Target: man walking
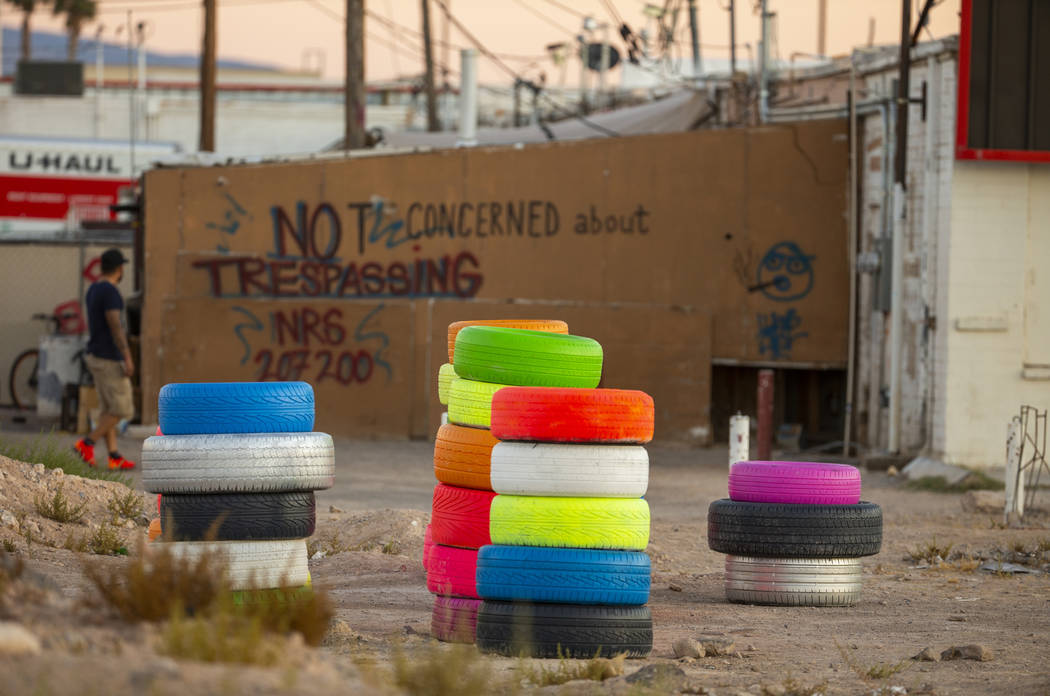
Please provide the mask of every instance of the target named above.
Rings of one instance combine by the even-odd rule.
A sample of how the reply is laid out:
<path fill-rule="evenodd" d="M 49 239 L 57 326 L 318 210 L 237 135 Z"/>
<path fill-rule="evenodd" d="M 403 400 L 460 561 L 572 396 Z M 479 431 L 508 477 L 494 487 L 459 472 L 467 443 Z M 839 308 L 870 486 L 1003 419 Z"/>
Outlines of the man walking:
<path fill-rule="evenodd" d="M 117 449 L 117 427 L 122 419 L 130 419 L 134 414 L 130 377 L 134 374 L 134 365 L 129 346 L 121 321 L 124 302 L 117 287 L 123 276 L 123 267 L 127 260 L 118 249 L 109 249 L 101 255 L 101 278 L 90 286 L 84 298 L 90 335 L 86 350 L 86 363 L 93 377 L 101 408 L 101 415 L 95 430 L 74 445 L 74 449 L 88 465 L 96 466 L 95 443 L 104 439 L 107 447 L 109 469 L 131 469 L 136 465 L 122 456 Z"/>

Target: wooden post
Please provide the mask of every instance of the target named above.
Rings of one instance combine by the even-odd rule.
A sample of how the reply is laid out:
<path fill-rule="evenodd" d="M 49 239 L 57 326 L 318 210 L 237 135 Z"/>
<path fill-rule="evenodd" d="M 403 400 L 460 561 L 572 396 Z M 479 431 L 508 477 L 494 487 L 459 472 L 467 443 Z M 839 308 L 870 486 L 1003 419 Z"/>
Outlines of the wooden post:
<path fill-rule="evenodd" d="M 757 447 L 757 460 L 770 460 L 773 424 L 774 373 L 772 369 L 761 369 L 758 374 L 757 401 L 758 410 Z"/>
<path fill-rule="evenodd" d="M 347 0 L 345 33 L 346 51 L 344 111 L 345 126 L 344 133 L 344 150 L 360 149 L 365 146 L 365 112 L 366 106 L 364 37 L 364 0 Z"/>
<path fill-rule="evenodd" d="M 440 125 L 438 121 L 434 74 L 433 53 L 430 17 L 429 0 L 421 0 L 422 8 L 422 27 L 425 62 L 425 77 L 424 75 L 427 114 L 427 131 L 432 132 L 440 131 Z"/>
<path fill-rule="evenodd" d="M 200 131 L 199 150 L 205 152 L 215 152 L 215 135 L 216 61 L 217 31 L 217 0 L 203 0 L 204 18 L 203 41 L 200 68 Z"/>

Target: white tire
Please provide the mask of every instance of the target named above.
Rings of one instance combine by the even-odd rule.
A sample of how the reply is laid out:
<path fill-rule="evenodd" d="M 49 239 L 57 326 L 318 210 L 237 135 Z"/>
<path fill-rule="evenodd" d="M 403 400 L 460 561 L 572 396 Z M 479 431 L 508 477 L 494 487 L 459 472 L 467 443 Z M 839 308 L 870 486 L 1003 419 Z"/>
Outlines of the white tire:
<path fill-rule="evenodd" d="M 231 590 L 267 589 L 304 586 L 310 582 L 307 559 L 306 539 L 263 541 L 172 542 L 158 542 L 150 547 L 169 550 L 175 558 L 194 562 L 203 554 L 208 552 L 220 555 L 227 566 L 227 576 Z"/>
<path fill-rule="evenodd" d="M 327 489 L 334 483 L 334 445 L 331 437 L 324 433 L 276 433 L 272 434 L 222 434 L 155 436 L 144 440 L 141 459 L 144 489 L 154 493 L 173 493 L 272 492 Z"/>
<path fill-rule="evenodd" d="M 492 448 L 490 477 L 492 488 L 497 493 L 511 495 L 566 497 L 605 497 L 640 498 L 647 492 L 649 463 L 646 448 L 635 445 L 601 445 L 513 442 L 500 442 Z"/>
<path fill-rule="evenodd" d="M 725 586 L 727 598 L 731 601 L 744 603 L 789 606 L 853 606 L 860 597 L 862 582 L 861 566 L 858 559 L 825 559 L 761 558 L 727 555 L 725 562 Z"/>

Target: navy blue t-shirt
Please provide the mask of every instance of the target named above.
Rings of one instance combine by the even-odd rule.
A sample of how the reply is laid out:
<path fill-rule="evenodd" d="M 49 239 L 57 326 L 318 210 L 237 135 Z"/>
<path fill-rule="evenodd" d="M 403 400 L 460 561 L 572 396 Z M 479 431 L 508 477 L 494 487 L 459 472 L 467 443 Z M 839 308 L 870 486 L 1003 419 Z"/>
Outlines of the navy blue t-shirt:
<path fill-rule="evenodd" d="M 123 356 L 116 345 L 109 325 L 105 316 L 106 311 L 113 310 L 122 310 L 124 306 L 123 300 L 117 287 L 111 283 L 101 280 L 93 283 L 86 293 L 85 300 L 90 335 L 86 352 L 97 357 L 118 361 L 123 361 Z"/>

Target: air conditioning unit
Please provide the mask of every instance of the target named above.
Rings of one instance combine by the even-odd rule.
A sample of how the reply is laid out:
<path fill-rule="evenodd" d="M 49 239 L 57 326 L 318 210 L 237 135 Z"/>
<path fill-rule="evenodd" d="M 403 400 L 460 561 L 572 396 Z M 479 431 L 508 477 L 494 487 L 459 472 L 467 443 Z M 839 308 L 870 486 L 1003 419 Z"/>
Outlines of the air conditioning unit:
<path fill-rule="evenodd" d="M 18 63 L 15 84 L 15 93 L 19 95 L 48 96 L 82 96 L 84 92 L 83 64 L 81 62 L 20 60 Z"/>

